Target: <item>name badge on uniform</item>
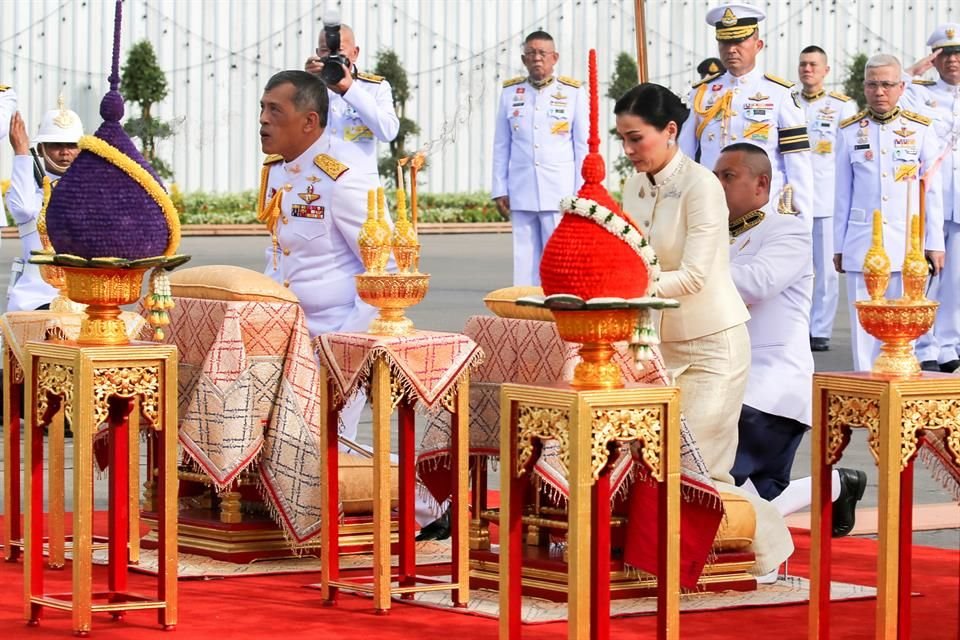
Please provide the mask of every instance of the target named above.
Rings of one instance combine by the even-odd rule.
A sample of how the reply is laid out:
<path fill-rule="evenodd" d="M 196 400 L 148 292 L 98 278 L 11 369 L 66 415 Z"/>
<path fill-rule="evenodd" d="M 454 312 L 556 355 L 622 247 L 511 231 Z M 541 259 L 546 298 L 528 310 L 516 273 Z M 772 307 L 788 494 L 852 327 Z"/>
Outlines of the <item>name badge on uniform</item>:
<path fill-rule="evenodd" d="M 325 216 L 325 207 L 320 205 L 302 204 L 298 203 L 291 206 L 291 215 L 300 218 L 322 220 Z"/>
<path fill-rule="evenodd" d="M 859 143 L 854 145 L 854 151 L 868 150 L 870 148 L 870 144 L 868 143 Z"/>
<path fill-rule="evenodd" d="M 548 116 L 557 119 L 565 119 L 567 116 L 566 110 L 567 111 L 566 107 L 551 107 L 548 111 Z"/>
<path fill-rule="evenodd" d="M 524 102 L 523 100 L 516 100 L 512 103 L 512 107 L 516 108 L 521 107 L 523 107 L 525 103 Z"/>
<path fill-rule="evenodd" d="M 895 172 L 895 180 L 896 182 L 912 179 L 916 177 L 918 172 L 918 163 L 904 163 L 904 164 L 897 166 Z"/>
<path fill-rule="evenodd" d="M 813 152 L 819 154 L 828 154 L 832 152 L 832 141 L 825 139 L 819 139 L 813 149 Z"/>
<path fill-rule="evenodd" d="M 344 140 L 350 141 L 373 140 L 373 133 L 366 125 L 356 125 L 352 126 L 344 127 Z"/>
<path fill-rule="evenodd" d="M 913 160 L 917 158 L 919 151 L 916 141 L 908 139 L 894 139 L 894 160 Z"/>
<path fill-rule="evenodd" d="M 344 110 L 344 117 L 348 119 L 359 119 L 360 115 L 353 106 L 347 106 Z"/>
<path fill-rule="evenodd" d="M 768 120 L 772 117 L 774 107 L 773 103 L 749 103 L 744 105 L 743 112 L 745 118 L 749 120 L 759 121 L 760 120 Z"/>
<path fill-rule="evenodd" d="M 570 122 L 566 120 L 563 120 L 552 123 L 551 128 L 551 134 L 561 134 L 570 132 Z"/>
<path fill-rule="evenodd" d="M 755 122 L 744 128 L 743 137 L 751 140 L 765 142 L 768 140 L 771 126 L 771 123 L 767 122 Z"/>

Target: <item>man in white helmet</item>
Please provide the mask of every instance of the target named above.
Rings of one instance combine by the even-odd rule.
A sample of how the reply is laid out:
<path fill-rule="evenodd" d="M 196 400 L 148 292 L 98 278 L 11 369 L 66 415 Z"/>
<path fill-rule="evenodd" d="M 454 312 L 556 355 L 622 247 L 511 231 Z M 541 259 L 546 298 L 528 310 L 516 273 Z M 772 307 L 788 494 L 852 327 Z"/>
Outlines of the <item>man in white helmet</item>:
<path fill-rule="evenodd" d="M 79 153 L 77 143 L 83 134 L 82 122 L 76 113 L 66 108 L 61 97 L 58 108 L 45 113 L 36 138 L 36 152 L 32 153 L 26 127 L 18 111 L 10 120 L 9 138 L 15 154 L 10 186 L 6 196 L 8 209 L 17 226 L 23 255 L 14 261 L 6 307 L 7 311 L 22 311 L 46 309 L 58 294 L 57 290 L 42 280 L 38 266 L 29 263 L 32 251 L 43 249 L 37 226 L 38 217 L 43 205 L 43 180 L 48 177 L 52 188 L 70 166 Z"/>

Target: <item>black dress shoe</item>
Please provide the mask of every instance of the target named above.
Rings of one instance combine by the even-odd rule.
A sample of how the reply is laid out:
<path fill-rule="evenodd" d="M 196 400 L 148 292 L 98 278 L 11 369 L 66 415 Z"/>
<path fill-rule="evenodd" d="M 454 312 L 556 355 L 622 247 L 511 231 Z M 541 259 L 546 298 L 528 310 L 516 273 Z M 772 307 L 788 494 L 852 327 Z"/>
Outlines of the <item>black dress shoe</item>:
<path fill-rule="evenodd" d="M 421 528 L 416 537 L 416 541 L 433 540 L 443 540 L 449 538 L 451 534 L 450 510 L 448 508 L 439 518 Z"/>
<path fill-rule="evenodd" d="M 840 479 L 840 493 L 837 499 L 833 502 L 832 509 L 833 516 L 832 529 L 833 537 L 842 537 L 847 535 L 853 530 L 855 523 L 855 510 L 857 502 L 862 499 L 866 487 L 867 479 L 866 474 L 860 470 L 837 468 Z"/>
<path fill-rule="evenodd" d="M 811 351 L 816 352 L 824 352 L 830 350 L 830 342 L 829 338 L 819 337 L 810 337 L 810 347 Z"/>
<path fill-rule="evenodd" d="M 939 364 L 939 371 L 946 373 L 954 373 L 960 366 L 960 358 Z"/>
<path fill-rule="evenodd" d="M 940 365 L 938 364 L 936 360 L 929 360 L 920 362 L 920 367 L 922 371 L 939 372 L 941 371 Z"/>

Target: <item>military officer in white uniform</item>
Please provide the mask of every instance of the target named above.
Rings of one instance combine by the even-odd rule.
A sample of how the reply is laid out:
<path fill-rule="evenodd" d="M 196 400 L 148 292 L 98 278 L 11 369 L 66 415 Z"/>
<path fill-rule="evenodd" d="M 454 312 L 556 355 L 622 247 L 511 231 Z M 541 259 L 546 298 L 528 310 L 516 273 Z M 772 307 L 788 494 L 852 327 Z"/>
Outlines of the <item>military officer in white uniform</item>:
<path fill-rule="evenodd" d="M 935 67 L 939 77 L 936 81 L 914 79 L 907 85 L 901 104 L 906 108 L 923 113 L 933 118 L 932 126 L 938 139 L 945 146 L 941 153 L 943 159 L 939 169 L 942 183 L 945 247 L 944 267 L 939 279 L 932 284 L 928 295 L 940 301 L 934 333 L 939 351 L 937 358 L 941 372 L 954 372 L 960 365 L 960 23 L 948 23 L 938 27 L 926 42 L 934 51 L 921 67 L 912 70 L 923 73 L 928 65 Z"/>
<path fill-rule="evenodd" d="M 8 135 L 11 119 L 17 110 L 17 96 L 15 91 L 8 85 L 0 85 L 0 141 Z M 4 219 L 3 223 L 7 224 L 5 220 L 6 216 L 3 207 L 3 199 L 0 197 L 0 218 Z"/>
<path fill-rule="evenodd" d="M 733 282 L 752 315 L 747 324 L 751 346 L 751 367 L 738 426 L 739 436 L 736 458 L 732 473 L 738 485 L 745 485 L 773 504 L 783 516 L 811 503 L 809 479 L 795 487 L 790 478 L 796 451 L 811 422 L 810 391 L 815 364 L 808 346 L 809 310 L 813 288 L 812 241 L 806 224 L 795 215 L 780 213 L 768 197 L 772 168 L 765 151 L 750 143 L 736 143 L 723 150 L 714 170 L 725 191 L 730 221 L 730 266 Z M 863 472 L 838 468 L 833 472 L 834 534 L 845 535 L 853 529 L 854 505 L 862 496 L 867 478 Z"/>
<path fill-rule="evenodd" d="M 492 197 L 502 216 L 511 218 L 513 235 L 514 285 L 540 285 L 539 266 L 544 247 L 560 219 L 559 203 L 562 198 L 576 193 L 583 181 L 580 171 L 587 149 L 588 128 L 586 97 L 580 82 L 563 76 L 555 77 L 552 73 L 558 57 L 552 36 L 538 30 L 527 36 L 521 58 L 528 71 L 528 77 L 518 77 L 506 81 L 500 98 L 494 133 Z"/>
<path fill-rule="evenodd" d="M 326 132 L 331 139 L 330 153 L 340 161 L 350 167 L 355 176 L 362 175 L 371 189 L 380 186 L 377 162 L 377 141 L 388 143 L 394 140 L 399 130 L 399 119 L 395 110 L 391 86 L 383 77 L 359 71 L 356 65 L 360 50 L 356 43 L 352 29 L 346 25 L 340 25 L 341 49 L 337 52 L 349 59 L 351 67 L 340 82 L 328 86 L 329 107 Z M 305 71 L 318 75 L 324 66 L 321 60 L 331 53 L 327 45 L 325 34 L 321 32 L 316 54 L 306 60 Z"/>
<path fill-rule="evenodd" d="M 266 154 L 258 202 L 259 216 L 271 232 L 273 245 L 266 250 L 266 274 L 297 294 L 311 338 L 332 331 L 365 331 L 377 310 L 358 298 L 354 276 L 364 271 L 357 242 L 361 225 L 365 221 L 369 180 L 332 155 L 333 139 L 323 135 L 328 105 L 326 88 L 318 78 L 304 71 L 282 71 L 268 81 L 261 100 L 260 133 L 262 150 Z M 355 398 L 341 411 L 342 435 L 354 441 L 365 398 Z M 299 95 L 301 106 L 297 108 L 294 97 Z"/>
<path fill-rule="evenodd" d="M 865 69 L 864 87 L 868 108 L 841 123 L 837 139 L 834 220 L 834 263 L 838 272 L 847 274 L 846 285 L 851 319 L 857 318 L 853 301 L 869 299 L 862 272 L 865 255 L 871 245 L 873 211 L 880 210 L 883 218 L 883 243 L 893 270 L 886 294 L 887 298 L 899 298 L 903 289 L 900 271 L 906 247 L 908 192 L 911 212 L 918 212 L 919 178 L 930 168 L 939 155 L 940 143 L 930 118 L 901 108 L 898 103 L 904 90 L 900 63 L 895 56 L 879 54 L 868 59 Z M 926 255 L 937 274 L 944 265 L 943 213 L 939 172 L 927 176 L 925 245 Z M 857 371 L 868 371 L 879 352 L 879 342 L 864 331 L 858 323 L 852 322 L 853 328 L 851 332 L 854 366 Z M 923 354 L 918 347 L 918 358 L 928 360 L 937 355 Z"/>
<path fill-rule="evenodd" d="M 756 57 L 765 44 L 759 37 L 758 24 L 766 16 L 759 8 L 742 4 L 726 4 L 711 9 L 706 16 L 707 24 L 715 26 L 720 57 L 727 71 L 707 77 L 695 84 L 688 98 L 691 114 L 680 133 L 678 141 L 682 152 L 709 168 L 713 168 L 722 149 L 729 144 L 743 141 L 762 147 L 770 157 L 774 170 L 771 192 L 776 200 L 786 184 L 792 187 L 792 206 L 809 225 L 812 218 L 812 194 L 814 189 L 805 116 L 797 99 L 791 92 L 793 83 L 764 72 L 756 66 Z"/>
<path fill-rule="evenodd" d="M 812 44 L 801 51 L 797 72 L 803 89 L 799 92 L 799 101 L 804 110 L 809 138 L 814 183 L 812 216 L 813 220 L 813 257 L 814 279 L 812 306 L 810 314 L 810 347 L 812 351 L 828 351 L 838 300 L 838 275 L 833 265 L 833 229 L 834 183 L 836 135 L 839 123 L 857 113 L 857 105 L 852 99 L 840 92 L 824 90 L 824 79 L 830 70 L 825 50 Z"/>
<path fill-rule="evenodd" d="M 30 154 L 30 141 L 22 118 L 17 112 L 11 120 L 9 137 L 14 154 L 10 186 L 6 196 L 8 209 L 17 226 L 21 247 L 21 257 L 14 260 L 6 309 L 10 311 L 28 311 L 47 308 L 58 294 L 56 289 L 43 281 L 38 266 L 30 263 L 31 252 L 42 250 L 42 245 L 37 226 L 39 214 L 43 205 L 43 179 L 48 178 L 53 187 L 79 153 L 78 142 L 83 133 L 82 123 L 78 115 L 66 107 L 61 96 L 58 109 L 47 111 L 42 120 L 35 141 L 39 158 Z"/>

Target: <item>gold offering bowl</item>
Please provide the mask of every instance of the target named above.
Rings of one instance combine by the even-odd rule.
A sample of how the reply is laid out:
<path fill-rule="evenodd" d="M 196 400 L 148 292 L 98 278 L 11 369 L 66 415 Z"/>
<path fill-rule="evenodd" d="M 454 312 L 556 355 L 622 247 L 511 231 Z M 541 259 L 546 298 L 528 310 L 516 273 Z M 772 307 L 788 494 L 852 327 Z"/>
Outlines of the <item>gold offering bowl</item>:
<path fill-rule="evenodd" d="M 629 341 L 638 322 L 638 310 L 634 308 L 617 309 L 565 310 L 552 309 L 559 335 L 568 342 L 582 343 L 579 350 L 581 361 L 576 365 L 571 385 L 580 389 L 609 389 L 622 388 L 624 384 L 619 365 L 612 361 L 615 350 L 612 343 Z"/>
<path fill-rule="evenodd" d="M 124 321 L 120 317 L 121 311 L 120 306 L 134 303 L 140 298 L 143 277 L 149 267 L 110 268 L 106 267 L 63 267 L 67 291 L 71 300 L 78 303 L 86 304 L 85 316 L 81 323 L 80 334 L 76 342 L 87 345 L 116 345 L 130 343 Z"/>
<path fill-rule="evenodd" d="M 375 274 L 365 273 L 356 276 L 357 292 L 361 299 L 379 310 L 378 316 L 372 320 L 367 332 L 377 335 L 398 336 L 411 335 L 414 331 L 413 322 L 404 315 L 406 309 L 422 301 L 428 289 L 430 274 L 418 274 L 395 273 Z"/>
<path fill-rule="evenodd" d="M 898 376 L 917 376 L 921 370 L 911 343 L 933 327 L 937 308 L 939 303 L 925 299 L 919 300 L 891 300 L 881 299 L 855 302 L 860 323 L 866 332 L 882 342 L 881 351 L 872 368 L 873 373 Z"/>

